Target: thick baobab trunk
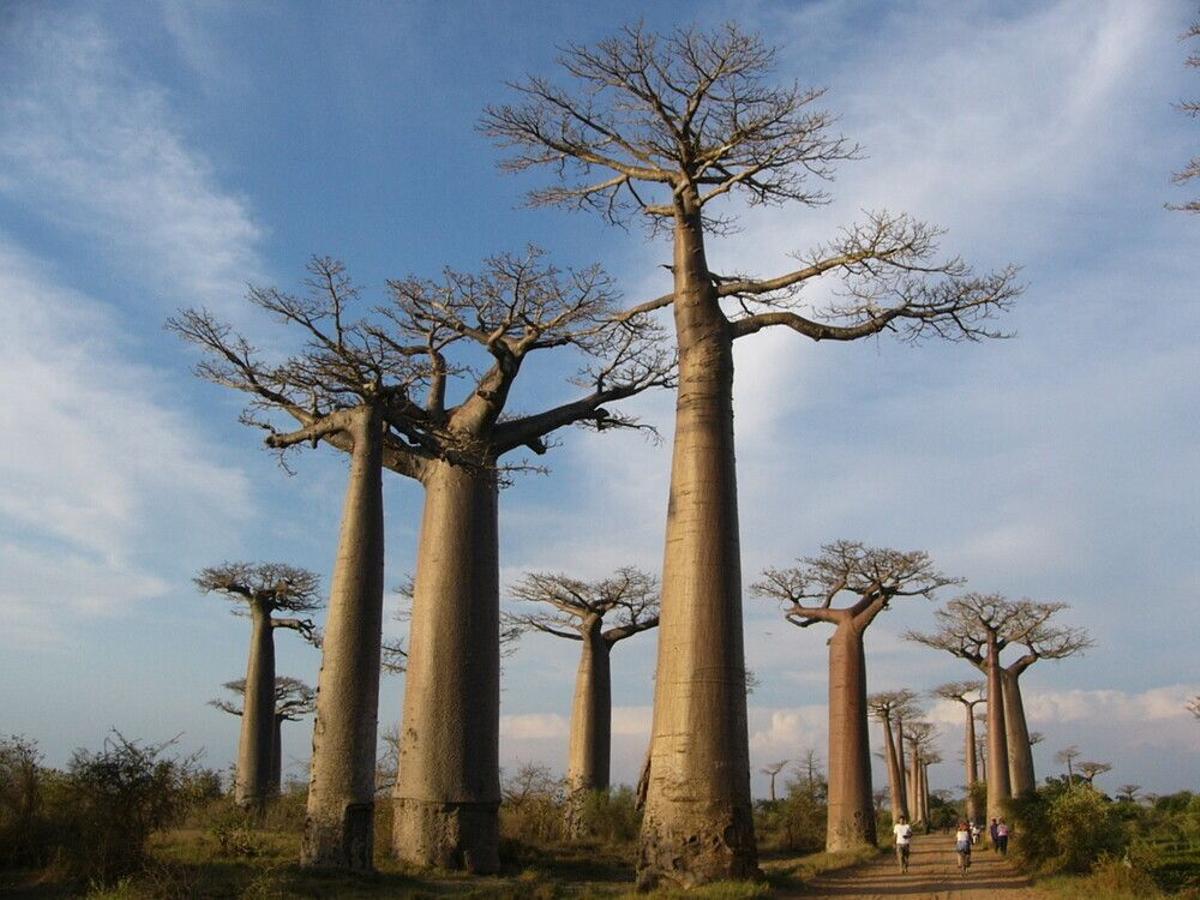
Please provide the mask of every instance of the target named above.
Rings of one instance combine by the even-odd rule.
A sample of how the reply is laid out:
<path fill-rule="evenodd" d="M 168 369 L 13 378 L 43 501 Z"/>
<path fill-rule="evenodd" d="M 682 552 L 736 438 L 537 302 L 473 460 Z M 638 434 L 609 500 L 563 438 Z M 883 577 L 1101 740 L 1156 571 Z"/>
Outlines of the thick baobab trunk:
<path fill-rule="evenodd" d="M 370 870 L 373 865 L 374 785 L 382 624 L 384 540 L 381 468 L 382 431 L 378 414 L 367 407 L 357 412 L 352 425 L 353 448 L 338 551 L 332 579 L 316 705 L 312 763 L 301 862 L 304 866 Z"/>
<path fill-rule="evenodd" d="M 976 739 L 973 706 L 969 704 L 965 704 L 966 715 L 964 757 L 965 762 L 966 794 L 966 812 L 968 820 L 972 822 L 979 822 L 979 813 L 973 788 L 978 781 L 978 764 L 976 752 Z"/>
<path fill-rule="evenodd" d="M 896 721 L 896 748 L 898 772 L 900 777 L 899 784 L 899 795 L 901 799 L 903 813 L 912 822 L 912 806 L 909 801 L 908 778 L 905 755 L 903 719 L 898 717 Z"/>
<path fill-rule="evenodd" d="M 274 716 L 270 776 L 269 784 L 271 796 L 277 798 L 281 795 L 282 783 L 282 752 L 281 737 L 283 718 L 279 716 Z"/>
<path fill-rule="evenodd" d="M 920 758 L 914 744 L 909 762 L 910 766 L 906 785 L 907 789 L 906 794 L 907 803 L 914 822 L 922 821 L 921 809 L 919 793 L 920 787 L 920 779 L 919 775 L 920 765 Z"/>
<path fill-rule="evenodd" d="M 1036 789 L 1036 781 L 1033 763 L 1032 751 L 1019 682 L 1019 673 L 1002 669 L 1002 679 L 1004 695 L 1004 712 L 1007 735 L 1007 745 L 1012 794 L 1016 797 L 1032 795 Z"/>
<path fill-rule="evenodd" d="M 889 776 L 890 808 L 893 823 L 898 822 L 900 816 L 909 817 L 903 794 L 903 777 L 901 771 L 902 764 L 897 753 L 890 718 L 883 718 L 881 722 L 883 730 L 885 760 Z"/>
<path fill-rule="evenodd" d="M 402 861 L 487 874 L 498 870 L 499 745 L 499 589 L 497 529 L 497 489 L 494 471 L 435 461 L 422 478 L 426 494 L 415 577 L 398 775 L 394 792 L 393 851 Z"/>
<path fill-rule="evenodd" d="M 275 699 L 275 658 L 270 609 L 255 601 L 250 606 L 252 634 L 246 675 L 235 788 L 235 803 L 261 814 L 270 794 L 274 707 Z"/>
<path fill-rule="evenodd" d="M 609 786 L 611 741 L 611 702 L 610 645 L 602 636 L 602 619 L 597 616 L 584 625 L 580 664 L 578 668 L 572 712 L 567 780 L 569 795 L 566 815 L 568 832 L 575 836 L 581 835 L 585 823 L 582 819 L 583 806 L 588 792 L 607 790 Z"/>
<path fill-rule="evenodd" d="M 988 742 L 987 763 L 987 815 L 989 819 L 1004 817 L 1007 813 L 1006 806 L 1011 797 L 1011 785 L 1009 773 L 1002 679 L 995 633 L 989 634 L 987 664 L 987 736 Z"/>
<path fill-rule="evenodd" d="M 928 762 L 922 761 L 919 771 L 920 797 L 921 820 L 928 826 L 930 821 L 929 806 Z"/>
<path fill-rule="evenodd" d="M 865 662 L 862 634 L 851 619 L 839 623 L 829 645 L 829 723 L 827 852 L 835 852 L 876 843 L 876 833 L 872 796 L 871 767 L 867 715 Z"/>
<path fill-rule="evenodd" d="M 719 308 L 705 259 L 698 202 L 687 196 L 675 230 L 675 298 L 673 306 L 679 353 L 679 383 L 665 549 L 649 782 L 638 865 L 638 884 L 648 888 L 662 881 L 686 887 L 719 879 L 750 877 L 758 872 L 751 808 L 732 399 L 733 373 L 732 340 L 727 322 Z"/>

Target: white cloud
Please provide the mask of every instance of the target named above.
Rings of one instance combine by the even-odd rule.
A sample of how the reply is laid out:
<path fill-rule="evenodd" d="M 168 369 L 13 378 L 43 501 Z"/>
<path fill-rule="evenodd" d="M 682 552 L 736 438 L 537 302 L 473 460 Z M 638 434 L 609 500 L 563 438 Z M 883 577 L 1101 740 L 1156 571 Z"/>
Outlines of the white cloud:
<path fill-rule="evenodd" d="M 15 18 L 8 26 L 7 90 L 0 102 L 0 162 L 9 175 L 0 188 L 11 198 L 89 238 L 94 258 L 112 262 L 144 279 L 152 295 L 171 297 L 172 301 L 237 309 L 247 281 L 259 280 L 263 270 L 254 248 L 264 236 L 244 200 L 220 188 L 208 159 L 188 145 L 183 126 L 171 109 L 168 94 L 156 84 L 138 79 L 121 61 L 114 41 L 101 21 L 93 17 L 51 14 Z"/>
<path fill-rule="evenodd" d="M 500 733 L 502 738 L 518 740 L 560 740 L 569 736 L 569 720 L 560 714 L 526 714 L 502 715 L 500 721 Z"/>
<path fill-rule="evenodd" d="M 1180 684 L 1155 688 L 1139 692 L 1128 692 L 1116 689 L 1038 691 L 1024 698 L 1027 717 L 1031 723 L 1077 722 L 1091 719 L 1111 722 L 1146 725 L 1168 721 L 1184 722 L 1193 719 L 1186 707 L 1187 700 L 1200 694 L 1200 685 L 1184 685 Z"/>

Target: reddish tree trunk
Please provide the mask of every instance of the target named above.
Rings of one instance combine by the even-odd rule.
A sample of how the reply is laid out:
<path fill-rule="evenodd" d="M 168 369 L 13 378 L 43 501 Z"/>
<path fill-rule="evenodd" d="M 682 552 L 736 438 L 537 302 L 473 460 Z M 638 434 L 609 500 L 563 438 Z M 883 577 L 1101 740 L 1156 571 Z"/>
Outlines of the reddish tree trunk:
<path fill-rule="evenodd" d="M 989 819 L 1004 817 L 1007 813 L 1006 806 L 1011 797 L 1011 786 L 1007 750 L 1007 735 L 1004 710 L 1004 696 L 996 635 L 989 632 L 987 664 L 987 738 L 988 742 L 987 815 Z"/>
<path fill-rule="evenodd" d="M 978 765 L 976 749 L 976 737 L 973 708 L 972 704 L 964 704 L 966 713 L 964 757 L 967 794 L 966 799 L 966 809 L 968 820 L 972 822 L 979 822 L 979 813 L 973 789 L 978 780 Z"/>
<path fill-rule="evenodd" d="M 867 710 L 866 671 L 862 633 L 851 618 L 847 617 L 845 621 L 839 622 L 829 646 L 829 788 L 826 850 L 833 852 L 876 843 L 876 834 L 873 804 Z"/>
<path fill-rule="evenodd" d="M 673 306 L 679 355 L 679 381 L 663 575 L 650 771 L 638 866 L 638 884 L 645 889 L 663 881 L 686 887 L 720 879 L 750 877 L 758 871 L 751 808 L 742 621 L 740 561 L 732 400 L 733 373 L 732 338 L 715 293 L 706 262 L 698 201 L 694 195 L 682 197 L 675 231 L 675 298 Z"/>
<path fill-rule="evenodd" d="M 1019 681 L 1019 672 L 1002 670 L 1001 675 L 1004 693 L 1004 708 L 1011 787 L 1013 795 L 1017 797 L 1028 796 L 1034 793 L 1036 788 L 1032 751 Z"/>
<path fill-rule="evenodd" d="M 881 720 L 883 731 L 885 758 L 889 776 L 890 802 L 890 807 L 893 823 L 898 822 L 900 816 L 908 817 L 908 813 L 903 795 L 904 781 L 902 773 L 902 763 L 897 751 L 894 737 L 889 716 Z"/>
<path fill-rule="evenodd" d="M 573 704 L 569 747 L 567 825 L 569 833 L 578 836 L 583 830 L 582 807 L 588 791 L 605 791 L 609 788 L 611 743 L 611 699 L 610 646 L 602 636 L 602 619 L 596 617 L 585 624 Z"/>

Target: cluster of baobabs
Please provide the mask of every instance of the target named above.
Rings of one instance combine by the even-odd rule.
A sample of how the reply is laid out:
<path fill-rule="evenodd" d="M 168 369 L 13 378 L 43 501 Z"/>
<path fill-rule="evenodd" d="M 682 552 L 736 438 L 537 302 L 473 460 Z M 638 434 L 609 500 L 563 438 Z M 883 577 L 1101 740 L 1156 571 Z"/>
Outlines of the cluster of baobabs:
<path fill-rule="evenodd" d="M 415 479 L 425 491 L 414 578 L 392 847 L 405 861 L 485 872 L 497 869 L 499 670 L 498 488 L 570 424 L 606 429 L 647 427 L 613 405 L 647 390 L 674 389 L 677 397 L 665 540 L 654 713 L 637 868 L 641 886 L 753 876 L 758 864 L 751 812 L 733 411 L 733 343 L 769 328 L 785 328 L 812 342 L 850 342 L 888 333 L 915 344 L 928 337 L 972 341 L 1003 336 L 992 323 L 1022 292 L 1013 267 L 979 275 L 960 258 L 939 256 L 939 229 L 906 215 L 877 211 L 796 253 L 790 270 L 767 278 L 710 268 L 709 243 L 728 233 L 740 209 L 768 205 L 819 206 L 837 164 L 862 155 L 819 104 L 823 91 L 773 81 L 774 50 L 731 24 L 657 34 L 633 25 L 592 46 L 567 45 L 561 54 L 561 82 L 533 75 L 511 86 L 515 101 L 485 109 L 479 129 L 506 150 L 505 170 L 550 173 L 530 202 L 596 212 L 609 222 L 643 221 L 651 236 L 668 239 L 670 285 L 660 296 L 626 304 L 602 268 L 558 269 L 541 250 L 491 256 L 478 271 L 389 280 L 383 301 L 368 309 L 339 261 L 315 258 L 301 294 L 253 287 L 250 302 L 303 336 L 293 355 L 261 351 L 205 309 L 183 310 L 169 326 L 205 353 L 197 373 L 251 398 L 243 421 L 266 431 L 266 445 L 282 453 L 320 443 L 349 455 L 348 483 L 323 639 L 302 860 L 304 865 L 370 869 L 383 598 L 383 471 Z M 541 407 L 554 385 L 520 378 L 530 354 L 578 366 L 571 395 Z M 514 412 L 518 388 L 539 408 Z M 851 617 L 817 605 L 817 618 Z"/>

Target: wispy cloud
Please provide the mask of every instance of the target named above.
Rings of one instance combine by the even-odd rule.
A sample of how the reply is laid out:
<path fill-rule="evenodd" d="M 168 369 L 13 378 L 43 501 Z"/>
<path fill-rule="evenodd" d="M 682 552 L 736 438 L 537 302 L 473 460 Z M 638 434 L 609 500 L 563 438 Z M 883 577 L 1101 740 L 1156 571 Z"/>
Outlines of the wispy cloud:
<path fill-rule="evenodd" d="M 8 173 L 0 188 L 9 199 L 87 238 L 93 258 L 107 260 L 112 269 L 139 277 L 152 296 L 169 298 L 170 306 L 183 302 L 225 307 L 237 304 L 247 283 L 263 274 L 255 247 L 263 238 L 263 228 L 253 220 L 246 200 L 221 188 L 209 160 L 189 145 L 185 124 L 173 110 L 166 90 L 134 72 L 123 62 L 117 44 L 99 17 L 43 10 L 44 15 L 14 16 L 5 33 L 6 60 L 1 64 L 7 89 L 0 101 L 0 167 Z"/>

